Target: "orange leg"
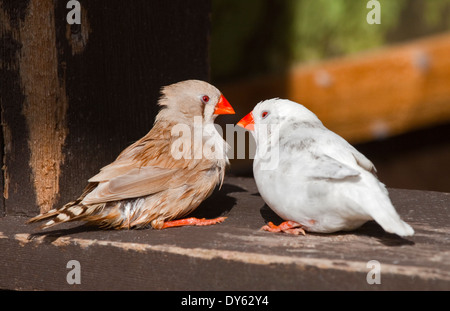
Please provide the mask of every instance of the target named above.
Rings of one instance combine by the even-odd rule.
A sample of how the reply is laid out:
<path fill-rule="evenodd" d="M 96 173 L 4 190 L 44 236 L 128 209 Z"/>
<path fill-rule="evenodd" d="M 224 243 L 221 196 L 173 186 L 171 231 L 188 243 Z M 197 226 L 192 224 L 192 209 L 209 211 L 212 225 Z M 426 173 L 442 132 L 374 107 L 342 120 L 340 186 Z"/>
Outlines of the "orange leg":
<path fill-rule="evenodd" d="M 213 219 L 207 219 L 203 218 L 201 219 L 193 217 L 189 217 L 191 218 L 180 219 L 166 222 L 165 221 L 161 229 L 170 228 L 170 227 L 189 226 L 204 226 L 211 225 L 223 222 L 226 218 L 227 217 L 220 217 Z"/>
<path fill-rule="evenodd" d="M 302 225 L 294 221 L 285 221 L 279 225 L 275 225 L 271 222 L 261 228 L 261 230 L 272 232 L 284 232 L 290 234 L 296 235 L 300 235 L 301 234 L 306 235 L 305 231 L 301 227 L 303 226 Z"/>

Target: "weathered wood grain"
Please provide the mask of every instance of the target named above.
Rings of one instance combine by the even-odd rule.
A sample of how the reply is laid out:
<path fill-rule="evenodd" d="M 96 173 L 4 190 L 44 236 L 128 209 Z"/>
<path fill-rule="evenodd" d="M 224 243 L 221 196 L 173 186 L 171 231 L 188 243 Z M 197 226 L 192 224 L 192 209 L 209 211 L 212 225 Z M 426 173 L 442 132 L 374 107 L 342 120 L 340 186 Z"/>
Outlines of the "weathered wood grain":
<path fill-rule="evenodd" d="M 280 221 L 258 196 L 254 179 L 227 177 L 223 188 L 203 203 L 195 213 L 199 217 L 229 216 L 225 222 L 216 226 L 172 228 L 165 230 L 96 231 L 74 223 L 50 230 L 43 235 L 24 224 L 25 217 L 6 217 L 0 220 L 0 288 L 9 289 L 80 290 L 301 290 L 448 290 L 450 286 L 450 266 L 449 219 L 450 195 L 445 193 L 394 189 L 389 189 L 394 204 L 404 220 L 411 224 L 416 232 L 414 236 L 406 239 L 385 232 L 373 221 L 352 232 L 329 234 L 308 234 L 304 236 L 292 236 L 263 232 L 258 229 L 267 221 Z M 69 260 L 79 260 L 81 267 L 81 285 L 69 285 L 66 281 L 67 273 L 71 270 L 65 267 Z M 381 266 L 381 284 L 368 285 L 366 279 L 369 270 L 366 263 L 371 260 L 378 260 Z"/>
<path fill-rule="evenodd" d="M 115 0 L 81 1 L 81 25 L 68 25 L 66 1 L 0 1 L 0 54 L 1 85 L 0 98 L 4 152 L 3 159 L 4 200 L 3 213 L 10 215 L 32 215 L 61 205 L 78 196 L 85 186 L 87 179 L 115 158 L 121 150 L 145 134 L 151 128 L 158 108 L 156 104 L 161 86 L 192 78 L 209 80 L 208 50 L 210 2 L 206 0 L 190 1 L 140 1 L 126 2 Z"/>

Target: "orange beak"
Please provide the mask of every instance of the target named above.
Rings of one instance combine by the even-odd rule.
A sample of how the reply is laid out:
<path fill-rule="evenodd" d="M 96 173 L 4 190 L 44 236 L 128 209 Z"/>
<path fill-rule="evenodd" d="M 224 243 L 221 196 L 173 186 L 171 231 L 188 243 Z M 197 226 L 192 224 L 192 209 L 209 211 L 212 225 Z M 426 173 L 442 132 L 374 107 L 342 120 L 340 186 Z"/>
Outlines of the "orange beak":
<path fill-rule="evenodd" d="M 235 112 L 234 110 L 226 98 L 222 95 L 221 95 L 215 109 L 214 114 L 218 114 L 216 115 L 223 114 L 235 114 Z"/>
<path fill-rule="evenodd" d="M 237 124 L 237 125 L 242 127 L 245 129 L 252 131 L 254 130 L 254 120 L 252 112 L 251 112 L 248 114 L 240 120 Z"/>

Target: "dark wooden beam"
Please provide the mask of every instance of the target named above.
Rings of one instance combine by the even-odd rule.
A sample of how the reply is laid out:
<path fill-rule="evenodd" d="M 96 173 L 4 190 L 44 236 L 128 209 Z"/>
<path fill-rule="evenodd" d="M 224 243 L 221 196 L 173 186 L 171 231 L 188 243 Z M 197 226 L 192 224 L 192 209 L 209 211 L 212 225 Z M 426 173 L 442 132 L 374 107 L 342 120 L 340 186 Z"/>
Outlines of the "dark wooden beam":
<path fill-rule="evenodd" d="M 118 155 L 121 150 L 145 134 L 151 128 L 158 109 L 156 104 L 161 86 L 187 79 L 209 80 L 209 61 L 208 52 L 211 8 L 209 0 L 185 1 L 138 1 L 126 2 L 117 0 L 81 1 L 81 24 L 68 25 L 66 17 L 70 10 L 66 8 L 67 1 L 4 1 L 0 2 L 0 54 L 1 85 L 0 98 L 4 148 L 3 160 L 4 194 L 3 214 L 14 215 L 35 215 L 40 211 L 60 206 L 80 194 L 89 178 Z"/>
<path fill-rule="evenodd" d="M 264 232 L 259 230 L 267 221 L 280 221 L 259 196 L 253 179 L 227 177 L 222 189 L 204 202 L 195 213 L 199 217 L 229 216 L 223 224 L 205 227 L 186 227 L 161 230 L 99 231 L 86 228 L 79 223 L 75 223 L 46 231 L 45 235 L 40 234 L 36 226 L 24 225 L 25 217 L 4 217 L 0 222 L 0 289 L 43 290 L 249 290 L 448 290 L 450 286 L 449 245 L 447 239 L 450 232 L 449 219 L 450 194 L 411 190 L 389 189 L 393 202 L 403 219 L 412 225 L 416 232 L 414 236 L 406 239 L 385 232 L 375 222 L 369 222 L 359 229 L 352 232 L 329 234 L 308 234 L 304 236 L 292 236 Z M 71 259 L 80 262 L 80 284 L 68 284 L 66 278 L 71 269 L 66 266 Z M 368 284 L 367 276 L 372 267 L 366 265 L 373 259 L 380 263 L 380 284 Z"/>

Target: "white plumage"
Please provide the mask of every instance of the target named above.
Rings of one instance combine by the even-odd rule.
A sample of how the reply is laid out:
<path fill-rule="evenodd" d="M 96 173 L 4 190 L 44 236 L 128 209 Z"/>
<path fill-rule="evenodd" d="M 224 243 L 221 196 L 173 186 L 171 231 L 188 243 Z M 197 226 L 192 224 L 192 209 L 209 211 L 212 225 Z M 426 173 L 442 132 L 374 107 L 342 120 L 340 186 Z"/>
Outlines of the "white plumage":
<path fill-rule="evenodd" d="M 257 104 L 251 113 L 240 121 L 239 125 L 254 128 L 253 134 L 257 145 L 257 150 L 253 166 L 254 175 L 259 192 L 269 207 L 284 219 L 301 226 L 305 231 L 328 233 L 343 230 L 354 230 L 369 220 L 375 220 L 385 231 L 403 236 L 413 235 L 414 231 L 408 224 L 401 220 L 390 200 L 386 189 L 376 176 L 376 170 L 373 163 L 341 137 L 327 129 L 313 113 L 300 104 L 288 100 L 272 99 Z M 270 231 L 281 231 L 272 229 L 276 225 L 262 227 Z M 290 226 L 285 232 L 289 232 L 296 226 Z"/>

